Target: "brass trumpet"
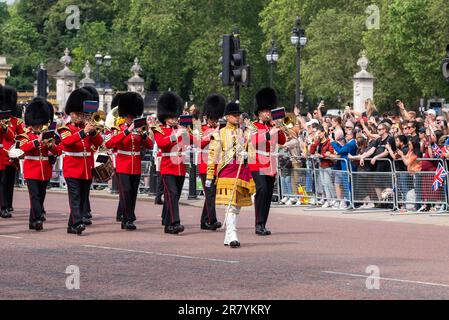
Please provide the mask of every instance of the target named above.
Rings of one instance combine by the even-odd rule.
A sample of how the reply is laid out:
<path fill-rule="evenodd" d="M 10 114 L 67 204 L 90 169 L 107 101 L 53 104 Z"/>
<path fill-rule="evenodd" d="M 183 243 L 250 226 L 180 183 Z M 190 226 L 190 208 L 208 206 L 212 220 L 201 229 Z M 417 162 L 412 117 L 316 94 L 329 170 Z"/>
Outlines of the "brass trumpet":
<path fill-rule="evenodd" d="M 0 122 L 0 127 L 3 127 L 1 128 L 6 129 L 8 127 L 10 120 L 10 118 L 3 118 L 5 119 L 1 119 Z"/>
<path fill-rule="evenodd" d="M 274 121 L 275 126 L 279 128 L 282 131 L 290 138 L 295 138 L 296 136 L 291 130 L 295 125 L 295 123 L 292 118 L 291 116 L 286 116 L 283 120 L 280 119 L 276 121 Z"/>
<path fill-rule="evenodd" d="M 105 126 L 106 114 L 104 111 L 98 111 L 94 113 L 89 117 L 87 114 L 86 123 L 91 125 L 95 127 L 97 132 L 102 132 L 105 130 Z"/>

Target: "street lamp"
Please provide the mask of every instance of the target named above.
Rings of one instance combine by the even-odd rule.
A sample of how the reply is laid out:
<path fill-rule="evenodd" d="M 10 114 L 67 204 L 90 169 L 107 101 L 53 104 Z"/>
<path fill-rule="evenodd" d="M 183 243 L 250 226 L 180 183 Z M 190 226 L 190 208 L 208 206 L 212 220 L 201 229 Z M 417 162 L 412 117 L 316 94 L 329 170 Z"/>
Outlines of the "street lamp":
<path fill-rule="evenodd" d="M 292 45 L 296 48 L 296 81 L 295 100 L 295 104 L 299 107 L 300 99 L 300 53 L 301 49 L 306 45 L 308 39 L 305 35 L 305 30 L 301 26 L 301 18 L 297 17 L 295 22 L 295 26 L 292 31 L 291 40 Z"/>
<path fill-rule="evenodd" d="M 105 85 L 105 89 L 110 89 L 111 87 L 109 81 L 109 74 L 110 68 L 112 64 L 112 58 L 108 53 L 103 59 L 104 65 L 106 68 L 106 74 Z"/>
<path fill-rule="evenodd" d="M 100 79 L 100 66 L 102 65 L 103 61 L 103 57 L 101 53 L 99 52 L 97 52 L 97 54 L 95 56 L 96 65 L 97 69 L 96 86 L 98 88 L 102 87 L 101 86 Z"/>
<path fill-rule="evenodd" d="M 271 40 L 271 45 L 266 55 L 266 59 L 267 61 L 270 65 L 270 86 L 273 87 L 273 74 L 274 64 L 279 60 L 279 56 L 276 46 L 275 48 L 275 44 L 274 40 Z"/>

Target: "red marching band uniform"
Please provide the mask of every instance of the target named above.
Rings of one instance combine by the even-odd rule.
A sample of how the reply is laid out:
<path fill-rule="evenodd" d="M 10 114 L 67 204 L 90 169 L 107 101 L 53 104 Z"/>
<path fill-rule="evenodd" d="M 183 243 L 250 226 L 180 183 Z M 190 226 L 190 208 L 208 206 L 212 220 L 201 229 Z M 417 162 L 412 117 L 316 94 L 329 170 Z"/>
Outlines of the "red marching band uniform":
<path fill-rule="evenodd" d="M 215 172 L 214 179 L 210 187 L 206 187 L 209 149 L 210 144 L 213 138 L 213 134 L 219 129 L 219 125 L 218 120 L 223 117 L 226 101 L 222 95 L 218 94 L 211 94 L 205 99 L 203 115 L 206 117 L 208 123 L 202 126 L 202 132 L 200 142 L 201 151 L 198 156 L 198 169 L 204 192 L 205 200 L 201 217 L 201 229 L 206 230 L 215 230 L 221 228 L 222 224 L 217 220 L 216 209 L 216 186 L 215 182 L 217 173 L 217 169 Z"/>
<path fill-rule="evenodd" d="M 49 105 L 45 99 L 41 98 L 35 98 L 27 107 L 25 113 L 25 124 L 28 126 L 23 134 L 19 135 L 17 139 L 20 143 L 20 148 L 24 153 L 23 173 L 27 184 L 30 200 L 29 229 L 38 231 L 43 229 L 43 224 L 45 217 L 44 203 L 46 194 L 46 190 L 52 175 L 52 166 L 49 159 L 50 154 L 53 156 L 59 156 L 61 152 L 59 148 L 54 143 L 54 138 L 42 141 L 38 140 L 44 125 L 48 125 L 52 119 L 52 113 L 53 106 Z"/>
<path fill-rule="evenodd" d="M 0 185 L 0 189 L 2 201 L 1 206 L 2 216 L 11 217 L 11 213 L 13 210 L 13 197 L 16 173 L 19 166 L 18 161 L 15 161 L 9 157 L 8 152 L 9 150 L 15 143 L 16 136 L 24 133 L 24 125 L 22 120 L 15 117 L 18 111 L 17 104 L 17 93 L 14 87 L 8 86 L 4 86 L 2 90 L 3 90 L 5 98 L 5 102 L 2 107 L 3 111 L 11 110 L 11 116 L 7 126 L 7 129 L 3 136 L 2 143 L 3 147 L 1 153 L 2 160 L 5 166 Z"/>
<path fill-rule="evenodd" d="M 64 154 L 63 167 L 63 174 L 67 184 L 69 199 L 70 211 L 70 215 L 68 223 L 68 233 L 80 234 L 85 230 L 85 226 L 91 224 L 88 218 L 88 199 L 90 188 L 92 181 L 92 169 L 94 166 L 94 160 L 92 156 L 92 146 L 96 148 L 100 147 L 103 142 L 103 138 L 94 130 L 90 132 L 86 133 L 84 129 L 85 125 L 83 120 L 79 120 L 75 124 L 72 118 L 72 122 L 58 129 L 61 140 L 60 146 Z M 94 100 L 94 96 L 85 89 L 81 88 L 72 92 L 66 104 L 66 114 L 70 114 L 71 116 L 82 115 L 84 108 L 84 102 Z"/>
<path fill-rule="evenodd" d="M 277 173 L 277 145 L 283 145 L 286 141 L 286 136 L 284 132 L 280 131 L 276 134 L 272 136 L 270 132 L 273 128 L 273 124 L 270 117 L 267 119 L 260 119 L 253 124 L 257 129 L 257 133 L 253 134 L 251 140 L 249 156 L 249 165 L 254 182 L 256 186 L 256 193 L 254 202 L 255 206 L 255 220 L 256 234 L 264 236 L 272 234 L 266 227 L 271 204 L 275 181 Z M 275 90 L 271 88 L 264 88 L 259 91 L 256 96 L 256 108 L 255 112 L 258 117 L 262 111 L 269 112 L 277 107 L 277 96 Z"/>
<path fill-rule="evenodd" d="M 140 128 L 135 128 L 131 131 L 127 129 L 131 126 L 131 121 L 138 117 L 143 113 L 144 103 L 142 98 L 138 93 L 132 92 L 128 92 L 120 96 L 119 105 L 119 116 L 129 121 L 121 125 L 119 133 L 111 137 L 105 144 L 106 148 L 116 150 L 117 154 L 116 159 L 116 171 L 118 183 L 119 195 L 120 198 L 118 211 L 122 211 L 123 215 L 122 220 L 122 229 L 131 230 L 135 230 L 134 220 L 136 220 L 135 209 L 138 191 L 141 175 L 141 151 L 145 149 L 152 149 L 153 143 L 144 131 L 140 134 L 133 131 Z"/>
<path fill-rule="evenodd" d="M 185 158 L 187 149 L 194 139 L 190 134 L 176 136 L 178 129 L 177 123 L 168 124 L 165 120 L 174 119 L 178 119 L 181 114 L 183 106 L 183 101 L 178 95 L 172 92 L 166 92 L 159 99 L 157 108 L 159 121 L 162 122 L 160 126 L 153 128 L 154 138 L 161 152 L 161 167 L 160 169 L 162 182 L 164 186 L 164 203 L 162 213 L 162 223 L 165 227 L 164 229 L 165 233 L 173 234 L 177 234 L 184 231 L 184 227 L 181 223 L 179 213 L 179 202 L 186 174 Z"/>

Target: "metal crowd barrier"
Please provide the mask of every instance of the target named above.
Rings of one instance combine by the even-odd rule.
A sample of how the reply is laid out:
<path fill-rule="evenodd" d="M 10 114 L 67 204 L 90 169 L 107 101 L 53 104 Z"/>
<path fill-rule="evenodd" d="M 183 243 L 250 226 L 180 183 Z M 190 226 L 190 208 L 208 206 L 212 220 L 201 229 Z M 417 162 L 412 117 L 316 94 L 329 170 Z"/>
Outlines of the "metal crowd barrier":
<path fill-rule="evenodd" d="M 434 211 L 430 212 L 440 216 L 449 210 L 449 189 L 445 183 L 439 190 L 433 191 L 432 187 L 436 169 L 440 163 L 449 173 L 447 160 L 435 159 L 418 159 L 428 170 L 415 173 L 398 170 L 398 161 L 392 161 L 388 159 L 378 159 L 376 164 L 383 168 L 383 172 L 375 171 L 376 167 L 371 164 L 371 159 L 364 159 L 364 166 L 356 166 L 356 170 L 352 170 L 351 161 L 340 158 L 335 159 L 311 157 L 289 157 L 292 164 L 290 168 L 279 167 L 272 200 L 279 203 L 282 198 L 293 199 L 296 205 L 308 206 L 307 210 L 325 209 L 330 210 L 342 210 L 346 213 L 352 213 L 379 210 L 397 212 L 401 209 L 407 209 L 411 214 L 415 214 L 422 205 L 434 205 Z M 142 162 L 142 172 L 139 193 L 144 194 L 149 194 L 152 162 L 145 158 Z M 62 174 L 63 156 L 60 156 L 53 167 L 53 172 L 49 187 L 56 188 L 65 188 L 65 181 Z M 92 188 L 109 188 L 109 183 L 99 183 L 93 182 Z M 331 160 L 333 164 L 330 168 L 324 168 L 320 165 L 322 160 Z M 19 181 L 23 182 L 23 160 L 21 160 L 21 169 L 19 175 Z M 201 194 L 202 189 L 197 187 L 197 193 Z M 190 161 L 185 165 L 190 166 Z M 187 160 L 191 157 L 186 156 Z"/>

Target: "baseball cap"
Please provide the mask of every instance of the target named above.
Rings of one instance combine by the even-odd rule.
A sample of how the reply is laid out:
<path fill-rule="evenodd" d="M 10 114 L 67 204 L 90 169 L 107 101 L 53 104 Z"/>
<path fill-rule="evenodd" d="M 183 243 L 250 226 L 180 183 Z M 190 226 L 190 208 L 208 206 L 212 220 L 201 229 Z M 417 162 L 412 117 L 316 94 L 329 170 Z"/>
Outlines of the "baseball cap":
<path fill-rule="evenodd" d="M 430 109 L 428 110 L 424 113 L 431 115 L 436 116 L 436 111 L 434 109 Z"/>
<path fill-rule="evenodd" d="M 310 120 L 310 121 L 306 123 L 306 126 L 310 126 L 314 124 L 319 124 L 319 121 L 315 119 L 314 119 Z"/>

